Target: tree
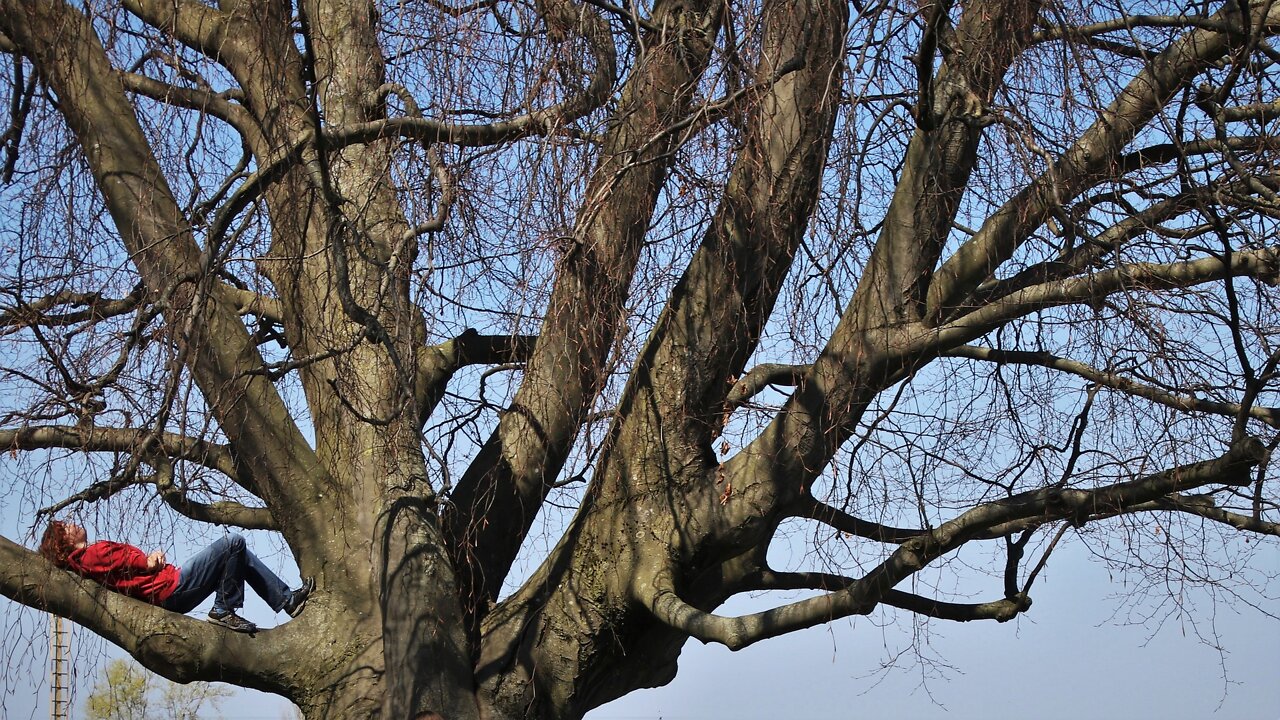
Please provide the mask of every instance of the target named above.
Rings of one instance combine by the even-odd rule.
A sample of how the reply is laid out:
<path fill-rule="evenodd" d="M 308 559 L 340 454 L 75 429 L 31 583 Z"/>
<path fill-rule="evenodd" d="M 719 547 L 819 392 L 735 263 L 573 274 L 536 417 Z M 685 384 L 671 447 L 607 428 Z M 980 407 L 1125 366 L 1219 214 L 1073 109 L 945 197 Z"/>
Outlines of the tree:
<path fill-rule="evenodd" d="M 86 700 L 85 715 L 90 720 L 197 720 L 202 709 L 206 707 L 216 711 L 222 699 L 231 696 L 231 691 L 223 687 L 204 682 L 195 682 L 185 686 L 163 681 L 156 688 L 155 677 L 128 660 L 114 659 L 107 664 L 102 677 Z"/>
<path fill-rule="evenodd" d="M 1267 0 L 1182 5 L 1020 0 L 848 3 L 833 0 L 403 3 L 123 0 L 74 6 L 58 0 L 3 0 L 0 43 L 10 75 L 4 231 L 5 412 L 1 434 L 14 476 L 64 457 L 84 458 L 90 480 L 29 486 L 47 514 L 125 498 L 126 519 L 156 518 L 154 498 L 186 522 L 276 530 L 319 591 L 302 617 L 250 638 L 130 600 L 55 570 L 13 540 L 0 540 L 0 592 L 74 619 L 177 682 L 216 679 L 285 695 L 311 717 L 572 718 L 635 689 L 668 683 L 688 638 L 736 647 L 886 606 L 938 621 L 1008 620 L 1030 609 L 1034 582 L 1058 545 L 1088 534 L 1099 556 L 1179 601 L 1197 584 L 1252 602 L 1267 590 L 1255 549 L 1278 534 L 1271 451 L 1280 440 L 1276 373 L 1280 358 L 1276 63 L 1280 7 Z M 733 594 L 803 588 L 814 595 L 739 618 L 714 612 Z M 803 532 L 813 553 L 799 568 L 770 565 L 771 540 Z"/>

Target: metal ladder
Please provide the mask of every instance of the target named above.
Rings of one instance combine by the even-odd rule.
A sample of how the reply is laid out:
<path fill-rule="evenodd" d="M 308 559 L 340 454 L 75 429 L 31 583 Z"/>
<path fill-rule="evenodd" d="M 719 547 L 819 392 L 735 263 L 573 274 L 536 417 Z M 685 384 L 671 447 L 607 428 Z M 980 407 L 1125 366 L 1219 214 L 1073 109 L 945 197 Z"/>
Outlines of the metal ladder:
<path fill-rule="evenodd" d="M 69 670 L 70 630 L 63 618 L 50 613 L 50 720 L 70 720 L 70 683 Z"/>

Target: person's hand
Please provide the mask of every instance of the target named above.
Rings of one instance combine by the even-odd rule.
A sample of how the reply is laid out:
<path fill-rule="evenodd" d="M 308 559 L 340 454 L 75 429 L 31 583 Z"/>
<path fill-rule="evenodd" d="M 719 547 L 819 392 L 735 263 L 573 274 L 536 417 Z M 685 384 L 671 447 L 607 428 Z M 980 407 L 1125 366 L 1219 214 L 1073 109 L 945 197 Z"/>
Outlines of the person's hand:
<path fill-rule="evenodd" d="M 147 566 L 149 570 L 157 570 L 163 567 L 166 563 L 166 554 L 161 550 L 154 550 L 147 556 Z"/>

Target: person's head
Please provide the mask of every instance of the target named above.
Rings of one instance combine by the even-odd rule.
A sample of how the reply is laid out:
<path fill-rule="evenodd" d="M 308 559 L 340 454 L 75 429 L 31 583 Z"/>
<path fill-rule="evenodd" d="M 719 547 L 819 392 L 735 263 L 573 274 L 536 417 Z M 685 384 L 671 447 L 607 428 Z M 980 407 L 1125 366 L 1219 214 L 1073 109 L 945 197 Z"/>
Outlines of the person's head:
<path fill-rule="evenodd" d="M 54 520 L 49 523 L 44 533 L 39 548 L 39 553 L 56 565 L 64 568 L 68 563 L 68 557 L 74 550 L 84 547 L 87 543 L 87 535 L 84 528 L 73 523 Z"/>

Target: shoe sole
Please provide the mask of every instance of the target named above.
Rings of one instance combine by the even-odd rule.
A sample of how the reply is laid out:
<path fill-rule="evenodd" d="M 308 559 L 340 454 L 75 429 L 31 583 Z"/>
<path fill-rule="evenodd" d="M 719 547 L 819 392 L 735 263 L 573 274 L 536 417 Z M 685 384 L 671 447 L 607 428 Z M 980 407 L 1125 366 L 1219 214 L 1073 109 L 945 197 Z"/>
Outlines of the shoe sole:
<path fill-rule="evenodd" d="M 207 620 L 212 624 L 237 632 L 249 634 L 255 633 L 258 629 L 256 625 L 251 624 L 247 626 L 230 623 L 220 618 L 208 617 Z"/>

